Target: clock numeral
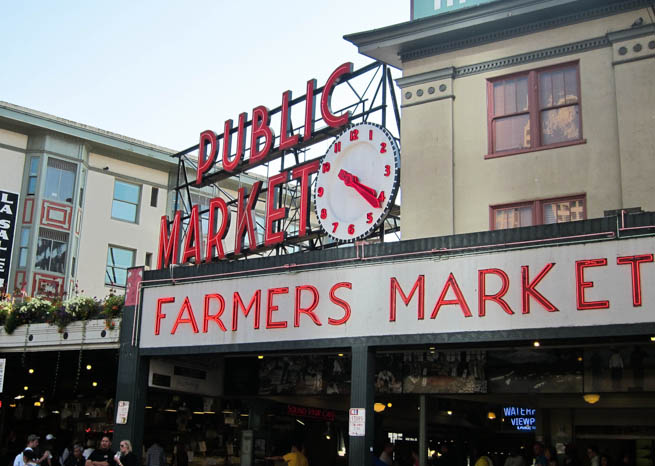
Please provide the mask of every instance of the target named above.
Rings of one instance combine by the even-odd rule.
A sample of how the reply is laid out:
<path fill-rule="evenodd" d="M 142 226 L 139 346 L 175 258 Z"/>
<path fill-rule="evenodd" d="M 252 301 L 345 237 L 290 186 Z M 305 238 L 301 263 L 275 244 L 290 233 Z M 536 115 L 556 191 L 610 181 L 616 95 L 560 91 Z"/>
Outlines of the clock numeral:
<path fill-rule="evenodd" d="M 369 130 L 369 140 L 372 140 L 373 138 L 373 130 Z"/>
<path fill-rule="evenodd" d="M 367 212 L 367 219 L 366 223 L 369 224 L 373 223 L 373 215 L 370 211 L 368 214 Z"/>
<path fill-rule="evenodd" d="M 386 199 L 384 191 L 381 191 L 377 199 L 381 207 L 382 204 L 385 200 Z"/>
<path fill-rule="evenodd" d="M 359 130 L 355 129 L 354 129 L 350 131 L 350 141 L 354 141 L 358 140 L 359 132 Z"/>
<path fill-rule="evenodd" d="M 318 187 L 317 192 L 318 197 L 323 197 L 324 193 L 324 188 L 322 187 Z"/>
<path fill-rule="evenodd" d="M 339 153 L 341 150 L 341 141 L 339 141 L 334 144 L 334 153 Z"/>
<path fill-rule="evenodd" d="M 321 219 L 326 219 L 327 217 L 327 210 L 325 209 L 321 209 L 320 215 Z"/>
<path fill-rule="evenodd" d="M 390 176 L 391 172 L 391 170 L 390 165 L 385 165 L 384 177 L 385 176 Z"/>
<path fill-rule="evenodd" d="M 354 224 L 350 224 L 348 227 L 348 232 L 351 236 L 352 235 L 355 233 L 355 228 Z"/>
<path fill-rule="evenodd" d="M 332 224 L 333 228 L 332 232 L 335 233 L 338 227 L 339 223 L 337 222 L 333 222 Z"/>
<path fill-rule="evenodd" d="M 380 144 L 380 153 L 382 154 L 387 152 L 387 144 L 383 142 L 381 143 Z"/>
<path fill-rule="evenodd" d="M 322 165 L 322 172 L 325 173 L 329 172 L 331 167 L 329 162 L 324 162 Z"/>

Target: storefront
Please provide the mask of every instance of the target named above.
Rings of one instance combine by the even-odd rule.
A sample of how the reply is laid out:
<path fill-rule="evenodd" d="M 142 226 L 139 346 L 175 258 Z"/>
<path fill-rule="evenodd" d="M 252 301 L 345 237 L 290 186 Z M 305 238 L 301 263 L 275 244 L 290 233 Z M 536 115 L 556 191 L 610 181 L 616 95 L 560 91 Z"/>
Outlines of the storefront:
<path fill-rule="evenodd" d="M 653 316 L 655 267 L 652 213 L 628 216 L 622 225 L 613 217 L 560 225 L 381 244 L 370 244 L 229 263 L 223 262 L 173 269 L 144 272 L 142 282 L 131 281 L 122 335 L 117 400 L 130 402 L 125 424 L 117 424 L 116 433 L 138 443 L 160 421 L 143 414 L 155 408 L 156 391 L 152 384 L 153 359 L 215 370 L 214 394 L 205 396 L 204 406 L 189 407 L 189 422 L 176 432 L 190 438 L 197 453 L 216 458 L 216 463 L 265 464 L 264 457 L 277 454 L 293 439 L 305 443 L 312 464 L 366 464 L 388 438 L 396 441 L 396 459 L 402 463 L 416 450 L 425 465 L 429 455 L 446 444 L 457 464 L 467 464 L 484 451 L 501 462 L 512 449 L 529 449 L 534 439 L 549 443 L 562 455 L 566 444 L 577 443 L 581 457 L 587 445 L 600 444 L 617 459 L 626 452 L 640 466 L 648 464 L 655 430 Z M 178 418 L 186 387 L 178 390 L 178 400 L 158 401 L 158 408 Z M 363 425 L 355 425 L 352 409 L 365 410 Z"/>

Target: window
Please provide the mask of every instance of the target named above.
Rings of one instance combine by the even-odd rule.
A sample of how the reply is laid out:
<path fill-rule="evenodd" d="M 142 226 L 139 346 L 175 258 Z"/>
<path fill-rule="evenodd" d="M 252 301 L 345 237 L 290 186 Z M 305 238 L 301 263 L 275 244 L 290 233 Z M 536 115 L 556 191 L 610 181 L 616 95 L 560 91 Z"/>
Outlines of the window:
<path fill-rule="evenodd" d="M 127 183 L 119 180 L 115 180 L 113 201 L 112 206 L 112 218 L 126 221 L 136 223 L 138 211 L 140 195 L 140 186 L 138 185 Z"/>
<path fill-rule="evenodd" d="M 151 268 L 152 264 L 152 253 L 148 252 L 146 252 L 145 257 L 145 265 L 148 270 Z"/>
<path fill-rule="evenodd" d="M 64 274 L 66 266 L 66 259 L 68 244 L 68 234 L 58 231 L 40 228 L 35 261 L 35 267 L 41 270 Z"/>
<path fill-rule="evenodd" d="M 556 147 L 582 141 L 580 106 L 579 67 L 576 63 L 541 69 L 488 81 L 488 91 L 489 109 L 488 113 L 489 155 L 506 155 L 551 147 Z"/>
<path fill-rule="evenodd" d="M 46 175 L 45 197 L 62 202 L 72 203 L 75 183 L 76 164 L 53 158 L 49 158 Z"/>
<path fill-rule="evenodd" d="M 38 175 L 39 163 L 40 160 L 39 157 L 32 157 L 30 160 L 30 167 L 29 171 L 28 182 L 27 195 L 34 195 L 36 192 Z"/>
<path fill-rule="evenodd" d="M 115 286 L 123 287 L 126 285 L 127 273 L 127 269 L 135 264 L 134 263 L 135 251 L 114 246 L 109 246 L 107 259 L 107 263 L 105 279 L 105 284 Z"/>
<path fill-rule="evenodd" d="M 586 204 L 584 195 L 574 197 L 533 201 L 509 205 L 497 206 L 491 208 L 491 228 L 495 230 L 500 229 L 546 224 L 567 222 L 571 221 L 582 220 L 586 218 Z"/>
<path fill-rule="evenodd" d="M 25 268 L 27 265 L 27 261 L 29 248 L 30 228 L 23 228 L 21 231 L 20 243 L 19 254 L 19 261 L 18 268 Z"/>
<path fill-rule="evenodd" d="M 158 188 L 156 187 L 152 187 L 151 190 L 151 195 L 150 206 L 153 207 L 157 207 L 158 197 Z"/>

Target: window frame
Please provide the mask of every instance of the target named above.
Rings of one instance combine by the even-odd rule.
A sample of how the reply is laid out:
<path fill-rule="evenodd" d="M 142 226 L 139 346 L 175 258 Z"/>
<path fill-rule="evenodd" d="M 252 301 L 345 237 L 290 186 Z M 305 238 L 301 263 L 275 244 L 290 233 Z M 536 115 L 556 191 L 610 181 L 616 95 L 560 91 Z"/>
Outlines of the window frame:
<path fill-rule="evenodd" d="M 568 201 L 573 201 L 582 200 L 584 208 L 582 221 L 587 219 L 587 203 L 586 194 L 580 193 L 571 195 L 549 198 L 537 199 L 529 201 L 523 201 L 511 203 L 492 205 L 489 206 L 489 223 L 490 231 L 506 230 L 511 228 L 496 228 L 496 218 L 495 214 L 497 210 L 513 208 L 528 207 L 532 207 L 532 218 L 533 222 L 531 226 L 551 225 L 544 223 L 544 204 Z"/>
<path fill-rule="evenodd" d="M 44 180 L 44 198 L 57 202 L 69 204 L 74 204 L 74 197 L 76 190 L 76 184 L 78 177 L 78 165 L 72 162 L 54 157 L 49 157 L 45 165 Z M 70 187 L 70 197 L 59 196 L 62 194 L 62 188 L 63 174 L 65 173 L 70 173 L 73 177 L 72 184 Z M 52 192 L 48 189 L 51 170 L 56 170 L 57 178 L 57 197 L 52 196 Z M 57 166 L 58 163 L 62 166 Z"/>
<path fill-rule="evenodd" d="M 112 219 L 115 220 L 132 224 L 138 224 L 140 219 L 140 209 L 142 194 L 142 184 L 132 183 L 119 178 L 114 178 L 114 183 L 112 197 L 112 201 L 110 213 Z M 132 202 L 116 198 L 116 187 L 117 183 L 122 183 L 127 185 L 136 186 L 138 189 L 137 200 L 136 204 Z M 137 206 L 136 207 L 135 216 L 134 221 L 114 216 L 114 203 L 116 202 L 133 205 Z"/>
<path fill-rule="evenodd" d="M 484 158 L 487 159 L 514 155 L 582 144 L 587 142 L 583 135 L 582 96 L 579 59 L 544 67 L 527 70 L 487 79 L 487 136 L 488 144 L 487 153 Z M 554 143 L 546 145 L 542 145 L 541 113 L 542 109 L 540 105 L 539 92 L 539 77 L 542 73 L 570 67 L 576 67 L 576 80 L 578 95 L 577 105 L 579 110 L 578 116 L 579 120 L 579 139 Z M 526 148 L 495 151 L 495 133 L 493 129 L 494 121 L 514 114 L 508 114 L 501 117 L 494 115 L 494 84 L 498 82 L 517 78 L 524 76 L 528 76 L 528 111 L 531 134 L 530 147 Z M 552 106 L 548 108 L 558 108 L 573 105 L 565 104 Z M 516 112 L 520 114 L 526 112 Z"/>
<path fill-rule="evenodd" d="M 108 251 L 105 266 L 105 274 L 104 285 L 107 286 L 121 288 L 125 288 L 127 284 L 112 283 L 108 283 L 107 279 L 108 275 L 108 268 L 125 270 L 127 280 L 127 271 L 130 267 L 134 267 L 136 259 L 137 250 L 131 248 L 110 244 L 109 243 L 107 251 Z M 111 249 L 118 249 L 124 251 L 128 251 L 132 253 L 132 258 L 131 265 L 125 268 L 118 266 L 109 264 L 109 260 L 110 254 Z"/>

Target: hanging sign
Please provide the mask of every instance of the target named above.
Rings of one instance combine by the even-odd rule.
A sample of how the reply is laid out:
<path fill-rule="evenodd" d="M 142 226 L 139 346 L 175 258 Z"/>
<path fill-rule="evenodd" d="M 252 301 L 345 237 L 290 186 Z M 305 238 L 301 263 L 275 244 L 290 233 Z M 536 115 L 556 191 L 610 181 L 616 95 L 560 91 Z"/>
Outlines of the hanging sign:
<path fill-rule="evenodd" d="M 130 401 L 119 401 L 118 404 L 116 419 L 116 424 L 127 424 Z"/>
<path fill-rule="evenodd" d="M 15 193 L 0 190 L 0 290 L 7 292 L 6 288 L 9 280 L 10 265 L 18 205 L 19 195 Z"/>
<path fill-rule="evenodd" d="M 363 408 L 351 408 L 349 411 L 349 436 L 365 436 L 365 421 L 366 417 L 365 414 L 366 410 Z"/>

